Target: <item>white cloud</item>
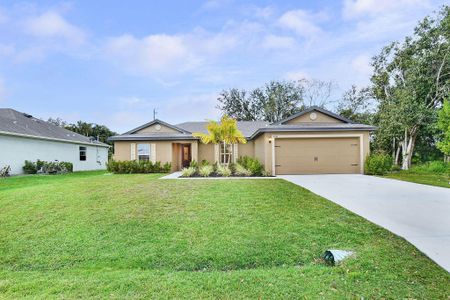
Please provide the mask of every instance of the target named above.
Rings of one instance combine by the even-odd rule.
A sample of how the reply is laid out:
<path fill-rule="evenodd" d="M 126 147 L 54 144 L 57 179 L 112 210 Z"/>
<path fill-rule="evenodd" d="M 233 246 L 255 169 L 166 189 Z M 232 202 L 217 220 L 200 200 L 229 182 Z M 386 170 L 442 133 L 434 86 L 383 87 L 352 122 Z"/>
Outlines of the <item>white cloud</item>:
<path fill-rule="evenodd" d="M 149 73 L 166 71 L 170 68 L 176 68 L 177 71 L 188 68 L 194 64 L 195 60 L 182 36 L 174 36 L 162 34 L 156 35 L 150 35 L 140 39 L 128 34 L 108 39 L 105 45 L 104 50 L 107 56 L 120 63 L 120 65 L 133 72 L 140 73 Z"/>
<path fill-rule="evenodd" d="M 298 71 L 293 71 L 287 72 L 284 76 L 285 79 L 290 80 L 296 81 L 304 79 L 309 79 L 310 77 L 310 76 L 307 72 L 300 70 L 296 70 Z"/>
<path fill-rule="evenodd" d="M 77 26 L 71 24 L 67 21 L 59 14 L 53 11 L 48 11 L 36 17 L 32 17 L 27 19 L 24 23 L 26 33 L 33 35 L 37 37 L 46 38 L 62 38 L 66 40 L 69 44 L 79 45 L 85 42 L 86 36 L 85 32 Z"/>
<path fill-rule="evenodd" d="M 270 34 L 266 36 L 265 36 L 262 42 L 263 47 L 270 49 L 289 49 L 294 47 L 295 45 L 295 41 L 296 40 L 291 37 L 285 36 L 279 36 Z"/>
<path fill-rule="evenodd" d="M 105 116 L 105 124 L 113 124 L 112 129 L 120 132 L 124 132 L 150 121 L 153 119 L 153 108 L 157 109 L 157 118 L 173 124 L 189 121 L 200 121 L 208 119 L 218 119 L 219 113 L 216 107 L 218 94 L 214 92 L 194 93 L 187 95 L 177 96 L 161 100 L 149 101 L 143 98 L 135 97 L 125 97 L 120 100 L 127 102 L 128 107 L 123 107 L 119 105 L 118 110 L 120 111 L 113 112 Z M 144 107 L 140 105 L 144 102 Z"/>
<path fill-rule="evenodd" d="M 372 15 L 372 16 L 384 13 L 391 13 L 396 10 L 403 10 L 408 7 L 427 6 L 430 2 L 426 0 L 345 0 L 343 7 L 343 16 L 346 18 L 352 18 L 359 17 L 367 15 Z"/>
<path fill-rule="evenodd" d="M 201 66 L 210 65 L 216 62 L 221 55 L 242 46 L 248 45 L 255 34 L 261 30 L 259 23 L 249 22 L 236 23 L 230 22 L 225 25 L 223 30 L 217 33 L 212 33 L 207 31 L 202 28 L 196 28 L 188 33 L 170 35 L 166 34 L 159 34 L 146 36 L 142 38 L 138 38 L 132 35 L 128 34 L 107 39 L 103 46 L 102 54 L 109 60 L 135 75 L 173 75 L 180 74 L 194 69 L 199 70 Z M 158 79 L 166 81 L 163 77 Z M 244 47 L 239 49 L 243 51 Z"/>
<path fill-rule="evenodd" d="M 298 35 L 309 38 L 315 37 L 323 32 L 321 28 L 318 26 L 317 22 L 324 20 L 327 16 L 323 13 L 314 14 L 308 11 L 302 10 L 293 10 L 285 13 L 280 17 L 278 21 L 281 26 L 291 30 L 297 33 Z"/>
<path fill-rule="evenodd" d="M 350 63 L 352 68 L 352 69 L 361 75 L 365 76 L 365 77 L 369 78 L 372 73 L 373 69 L 371 65 L 371 56 L 368 54 L 361 54 L 352 59 Z"/>
<path fill-rule="evenodd" d="M 253 7 L 250 11 L 251 15 L 256 17 L 259 18 L 268 19 L 274 15 L 275 11 L 274 7 L 272 6 L 266 6 L 264 7 Z"/>

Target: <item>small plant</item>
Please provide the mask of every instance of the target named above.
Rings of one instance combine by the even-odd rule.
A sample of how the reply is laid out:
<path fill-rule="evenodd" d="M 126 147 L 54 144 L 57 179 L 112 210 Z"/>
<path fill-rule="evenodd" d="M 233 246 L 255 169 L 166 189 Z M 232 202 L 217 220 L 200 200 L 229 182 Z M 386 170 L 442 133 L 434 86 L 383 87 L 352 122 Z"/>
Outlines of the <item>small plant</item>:
<path fill-rule="evenodd" d="M 264 170 L 262 174 L 263 177 L 271 177 L 272 175 L 272 173 L 268 171 Z"/>
<path fill-rule="evenodd" d="M 9 177 L 10 175 L 10 171 L 11 169 L 9 165 L 7 165 L 0 169 L 0 177 Z"/>
<path fill-rule="evenodd" d="M 198 168 L 198 164 L 197 161 L 193 160 L 189 163 L 189 168 Z"/>
<path fill-rule="evenodd" d="M 250 171 L 252 175 L 259 176 L 261 176 L 264 170 L 264 166 L 260 163 L 258 159 L 247 156 L 242 156 L 238 159 L 237 163 L 244 167 L 246 169 Z"/>
<path fill-rule="evenodd" d="M 36 174 L 38 170 L 37 167 L 36 163 L 35 163 L 31 161 L 25 160 L 25 163 L 23 167 L 23 170 L 25 174 Z"/>
<path fill-rule="evenodd" d="M 214 170 L 213 166 L 207 165 L 203 166 L 202 165 L 199 169 L 199 172 L 200 176 L 205 177 L 206 177 L 210 176 L 211 172 L 212 174 Z"/>
<path fill-rule="evenodd" d="M 163 165 L 163 172 L 165 173 L 169 173 L 171 170 L 171 163 L 167 162 Z"/>
<path fill-rule="evenodd" d="M 232 172 L 230 168 L 226 166 L 218 166 L 217 169 L 216 173 L 224 177 L 228 177 L 231 176 Z"/>
<path fill-rule="evenodd" d="M 251 171 L 247 170 L 246 168 L 239 164 L 236 164 L 235 167 L 235 174 L 238 176 L 245 176 L 247 177 L 252 175 Z"/>
<path fill-rule="evenodd" d="M 450 172 L 450 163 L 447 163 L 443 161 L 432 161 L 420 165 L 414 166 L 410 171 L 410 172 L 419 173 L 428 173 L 443 174 L 449 172 Z"/>
<path fill-rule="evenodd" d="M 183 168 L 181 172 L 182 172 L 182 177 L 192 177 L 196 172 L 196 168 L 192 167 L 188 167 L 190 168 Z"/>
<path fill-rule="evenodd" d="M 379 153 L 375 153 L 370 155 L 366 158 L 365 165 L 365 174 L 372 175 L 384 175 L 392 169 L 392 160 L 391 156 L 385 154 Z"/>
<path fill-rule="evenodd" d="M 208 161 L 204 159 L 203 159 L 200 164 L 200 166 L 203 166 L 210 165 L 209 161 Z"/>

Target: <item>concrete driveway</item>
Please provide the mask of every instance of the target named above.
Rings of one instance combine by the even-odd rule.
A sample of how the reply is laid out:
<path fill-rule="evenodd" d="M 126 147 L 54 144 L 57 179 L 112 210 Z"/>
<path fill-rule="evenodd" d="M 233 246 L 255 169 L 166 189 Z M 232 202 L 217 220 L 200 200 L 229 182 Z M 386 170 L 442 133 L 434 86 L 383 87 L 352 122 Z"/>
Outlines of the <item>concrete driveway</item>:
<path fill-rule="evenodd" d="M 394 180 L 362 175 L 340 175 L 283 175 L 279 177 L 301 186 L 346 208 L 372 222 L 379 225 L 404 238 L 414 245 L 450 273 L 450 189 L 436 187 Z"/>

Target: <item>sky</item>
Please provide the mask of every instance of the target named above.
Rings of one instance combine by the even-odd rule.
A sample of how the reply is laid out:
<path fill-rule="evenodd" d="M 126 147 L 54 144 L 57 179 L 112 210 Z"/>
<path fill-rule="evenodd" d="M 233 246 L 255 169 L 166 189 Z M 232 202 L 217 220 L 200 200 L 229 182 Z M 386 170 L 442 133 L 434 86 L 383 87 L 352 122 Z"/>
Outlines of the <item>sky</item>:
<path fill-rule="evenodd" d="M 80 120 L 104 125 L 121 133 L 153 120 L 153 109 L 157 109 L 157 118 L 173 124 L 184 122 L 218 118 L 217 97 L 222 90 L 231 88 L 254 89 L 271 80 L 296 80 L 304 78 L 332 81 L 336 84 L 331 100 L 336 100 L 353 84 L 361 87 L 369 84 L 371 70 L 370 61 L 387 44 L 411 34 L 418 21 L 440 8 L 447 1 L 429 0 L 417 0 L 251 1 L 244 0 L 160 1 L 50 1 L 28 2 L 0 0 L 0 107 L 13 108 L 43 119 L 59 117 L 69 122 Z"/>

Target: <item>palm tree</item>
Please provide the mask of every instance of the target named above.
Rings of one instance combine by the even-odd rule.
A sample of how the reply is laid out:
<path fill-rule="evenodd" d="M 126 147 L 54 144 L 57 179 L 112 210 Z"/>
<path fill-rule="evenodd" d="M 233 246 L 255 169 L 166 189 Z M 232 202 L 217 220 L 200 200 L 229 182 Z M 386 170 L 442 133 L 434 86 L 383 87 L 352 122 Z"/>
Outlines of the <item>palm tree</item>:
<path fill-rule="evenodd" d="M 241 131 L 237 127 L 237 123 L 235 119 L 231 118 L 226 115 L 224 115 L 219 122 L 214 121 L 210 121 L 207 126 L 208 134 L 200 133 L 193 133 L 193 136 L 200 138 L 201 142 L 205 144 L 218 144 L 226 149 L 231 146 L 231 151 L 224 151 L 225 157 L 223 164 L 227 165 L 231 162 L 232 152 L 233 147 L 231 145 L 240 143 L 245 145 L 246 140 Z"/>

